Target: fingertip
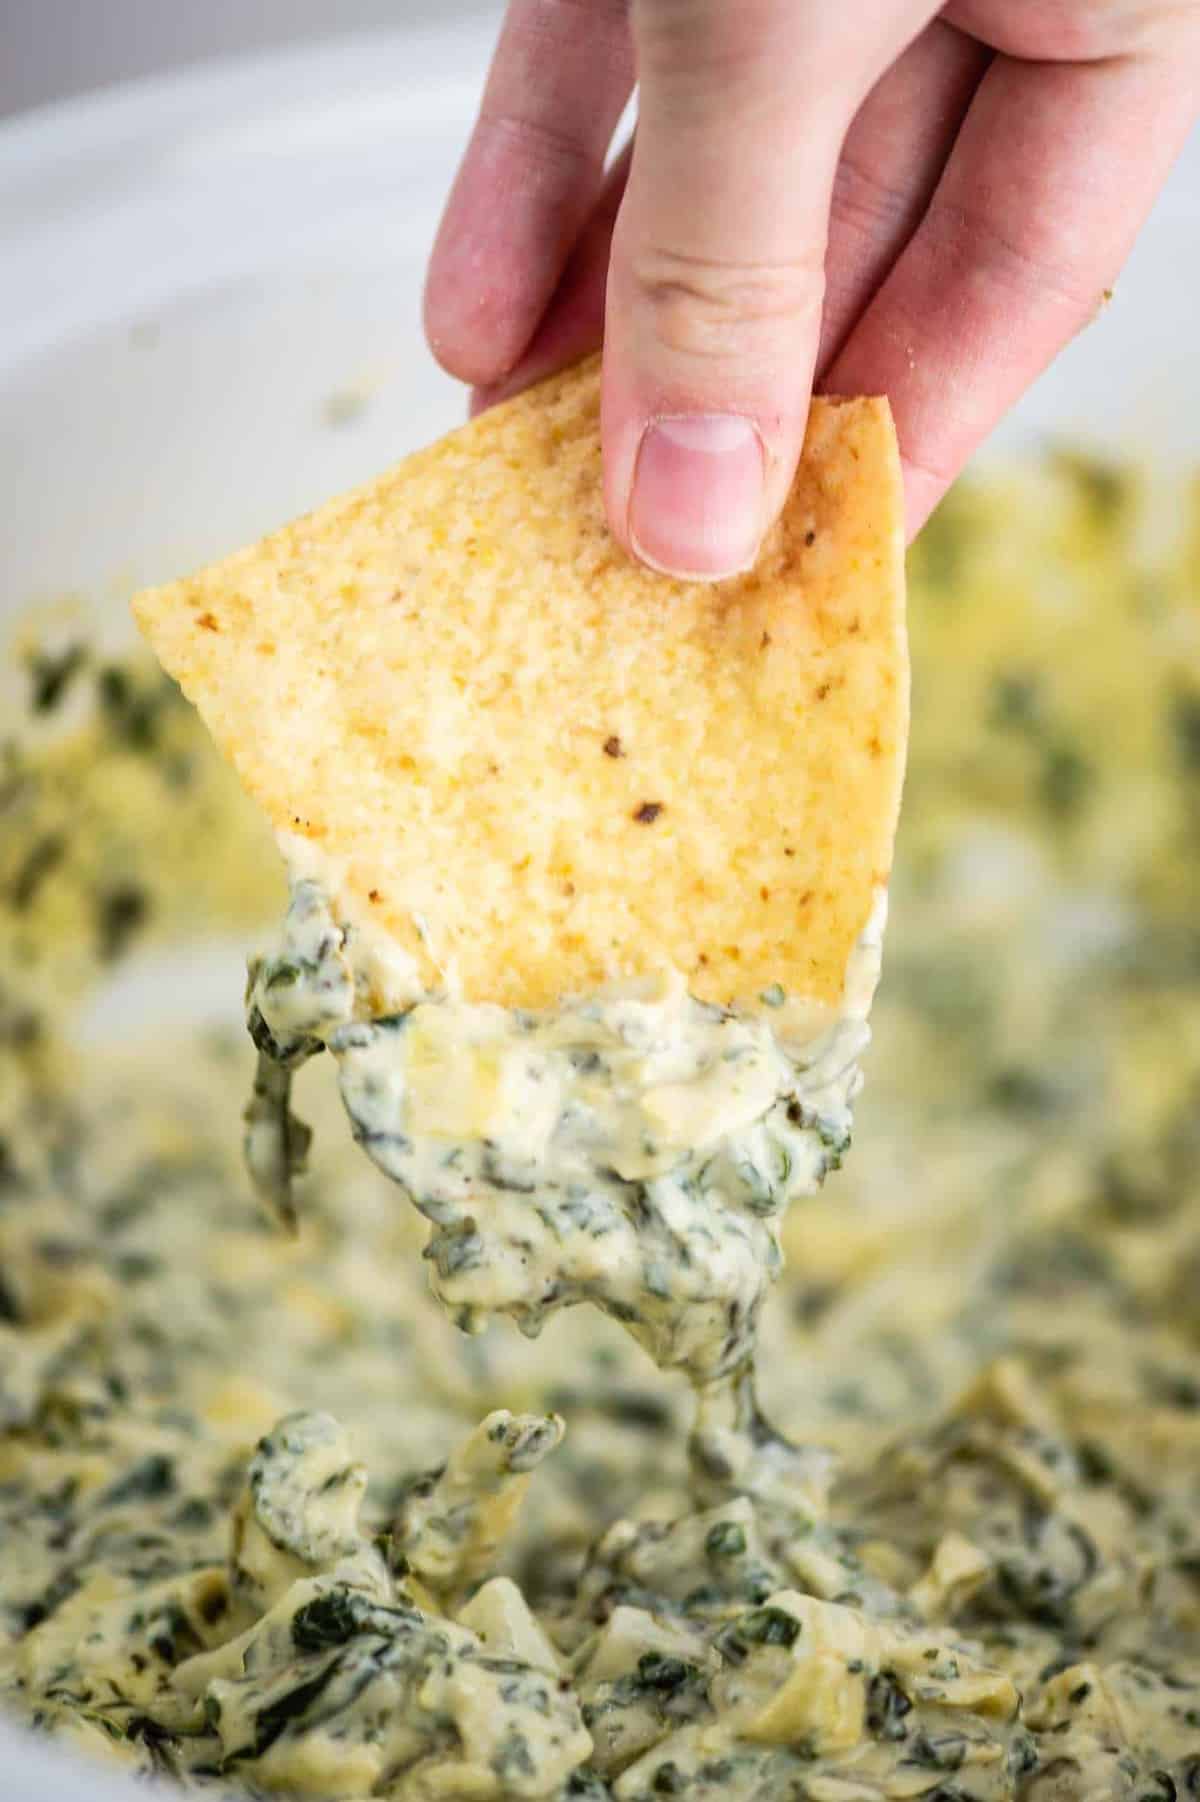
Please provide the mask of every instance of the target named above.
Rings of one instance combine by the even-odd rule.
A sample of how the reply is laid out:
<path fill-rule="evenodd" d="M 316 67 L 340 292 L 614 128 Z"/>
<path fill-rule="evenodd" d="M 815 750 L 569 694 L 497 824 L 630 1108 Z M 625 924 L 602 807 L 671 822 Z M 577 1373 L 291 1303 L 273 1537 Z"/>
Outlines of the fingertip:
<path fill-rule="evenodd" d="M 423 332 L 432 355 L 444 372 L 476 389 L 500 383 L 515 365 L 525 344 L 511 316 L 511 308 L 496 290 L 478 282 L 473 292 L 454 263 L 459 259 L 434 254 L 425 286 L 422 308 Z"/>
<path fill-rule="evenodd" d="M 607 509 L 614 534 L 629 552 L 650 567 L 686 580 L 722 581 L 751 568 L 791 486 L 803 437 L 820 319 L 823 215 L 815 205 L 810 242 L 803 229 L 784 255 L 775 211 L 764 219 L 733 181 L 730 204 L 704 200 L 695 181 L 664 182 L 657 168 L 646 174 L 645 137 L 640 135 L 629 186 L 614 232 L 608 282 L 603 409 Z"/>
<path fill-rule="evenodd" d="M 614 343 L 606 345 L 602 409 L 606 507 L 613 534 L 629 554 L 653 570 L 686 581 L 718 582 L 746 573 L 754 564 L 791 488 L 803 438 L 808 398 L 807 386 L 782 379 L 771 384 L 771 399 L 760 389 L 647 385 L 620 357 L 620 330 Z"/>
<path fill-rule="evenodd" d="M 512 368 L 495 380 L 479 383 L 470 399 L 471 417 L 567 367 L 602 345 L 604 330 L 604 299 L 612 221 L 624 176 L 624 160 L 614 171 L 594 213 L 571 256 L 557 292 L 531 340 Z"/>
<path fill-rule="evenodd" d="M 950 478 L 943 478 L 904 459 L 902 454 L 902 469 L 905 497 L 906 540 L 910 544 L 914 541 L 942 500 L 952 483 Z"/>
<path fill-rule="evenodd" d="M 649 568 L 681 579 L 714 582 L 746 572 L 756 560 L 765 528 L 765 451 L 755 422 L 735 414 L 691 414 L 650 420 L 642 434 L 634 464 L 626 520 L 629 549 Z"/>

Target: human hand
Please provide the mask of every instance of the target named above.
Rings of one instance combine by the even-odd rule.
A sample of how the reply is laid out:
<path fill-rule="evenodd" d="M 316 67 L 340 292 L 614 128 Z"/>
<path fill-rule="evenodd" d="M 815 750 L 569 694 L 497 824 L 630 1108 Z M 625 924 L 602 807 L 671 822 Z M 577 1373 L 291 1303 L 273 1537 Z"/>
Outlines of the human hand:
<path fill-rule="evenodd" d="M 647 564 L 712 580 L 748 566 L 791 485 L 812 390 L 889 395 L 903 451 L 910 531 L 915 532 L 976 445 L 1060 348 L 1097 313 L 1200 107 L 1200 4 L 1141 0 L 840 0 L 511 0 L 477 124 L 448 203 L 428 274 L 425 323 L 432 348 L 446 369 L 475 386 L 477 407 L 522 387 L 604 341 L 603 422 L 607 506 L 615 536 Z M 636 140 L 605 174 L 606 153 L 636 76 L 640 92 Z"/>

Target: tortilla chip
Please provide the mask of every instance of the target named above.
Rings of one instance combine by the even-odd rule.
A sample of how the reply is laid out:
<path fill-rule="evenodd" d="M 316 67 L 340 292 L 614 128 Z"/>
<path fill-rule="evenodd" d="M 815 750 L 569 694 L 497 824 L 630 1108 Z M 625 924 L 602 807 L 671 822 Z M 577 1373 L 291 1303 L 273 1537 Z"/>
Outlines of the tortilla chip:
<path fill-rule="evenodd" d="M 889 871 L 908 730 L 901 475 L 890 411 L 882 399 L 815 401 L 794 492 L 753 573 L 717 586 L 672 582 L 634 565 L 611 538 L 602 510 L 598 366 L 594 359 L 497 408 L 363 487 L 193 578 L 139 595 L 134 612 L 152 644 L 276 828 L 324 855 L 342 921 L 373 921 L 412 952 L 432 989 L 453 968 L 467 999 L 531 1006 L 674 965 L 707 1000 L 748 999 L 767 984 L 836 1004 L 849 952 Z"/>

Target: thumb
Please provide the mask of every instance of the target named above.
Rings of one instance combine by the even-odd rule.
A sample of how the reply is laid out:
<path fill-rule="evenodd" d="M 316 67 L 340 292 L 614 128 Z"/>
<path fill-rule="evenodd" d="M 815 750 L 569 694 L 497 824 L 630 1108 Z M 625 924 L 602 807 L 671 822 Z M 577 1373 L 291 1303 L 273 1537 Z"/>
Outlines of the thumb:
<path fill-rule="evenodd" d="M 630 179 L 614 231 L 606 303 L 604 385 L 606 499 L 613 530 L 627 549 L 651 566 L 682 577 L 714 581 L 749 567 L 789 490 L 802 443 L 820 330 L 826 238 L 835 170 L 846 130 L 868 88 L 937 8 L 910 0 L 876 0 L 867 26 L 859 8 L 802 0 L 633 0 L 632 19 L 641 96 Z"/>

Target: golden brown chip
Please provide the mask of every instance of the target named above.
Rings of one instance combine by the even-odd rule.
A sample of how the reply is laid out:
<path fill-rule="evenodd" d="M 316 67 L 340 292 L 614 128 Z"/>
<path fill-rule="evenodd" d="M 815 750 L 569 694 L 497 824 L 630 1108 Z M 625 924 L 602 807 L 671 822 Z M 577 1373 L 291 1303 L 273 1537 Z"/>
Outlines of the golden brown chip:
<path fill-rule="evenodd" d="M 325 856 L 342 918 L 374 921 L 415 954 L 431 987 L 453 965 L 467 998 L 530 1006 L 673 965 L 704 998 L 747 998 L 767 984 L 836 1002 L 850 948 L 890 867 L 908 723 L 901 478 L 890 412 L 883 399 L 815 401 L 795 489 L 752 574 L 715 586 L 674 582 L 635 566 L 611 538 L 602 511 L 598 368 L 593 360 L 497 408 L 368 484 L 193 578 L 139 595 L 134 607 L 142 627 L 279 833 L 296 835 Z"/>

